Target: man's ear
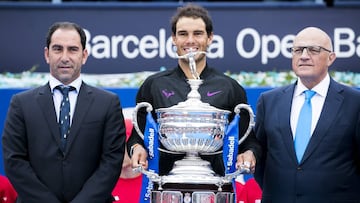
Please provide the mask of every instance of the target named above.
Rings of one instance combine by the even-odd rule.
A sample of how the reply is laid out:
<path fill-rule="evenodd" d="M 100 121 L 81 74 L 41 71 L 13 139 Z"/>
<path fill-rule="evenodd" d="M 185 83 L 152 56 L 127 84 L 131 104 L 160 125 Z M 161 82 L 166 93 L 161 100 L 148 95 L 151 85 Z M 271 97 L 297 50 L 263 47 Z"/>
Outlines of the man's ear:
<path fill-rule="evenodd" d="M 44 57 L 47 64 L 49 64 L 49 50 L 46 46 L 44 49 Z"/>
<path fill-rule="evenodd" d="M 336 54 L 333 52 L 332 51 L 329 55 L 328 60 L 328 67 L 330 67 L 335 60 L 336 58 Z"/>

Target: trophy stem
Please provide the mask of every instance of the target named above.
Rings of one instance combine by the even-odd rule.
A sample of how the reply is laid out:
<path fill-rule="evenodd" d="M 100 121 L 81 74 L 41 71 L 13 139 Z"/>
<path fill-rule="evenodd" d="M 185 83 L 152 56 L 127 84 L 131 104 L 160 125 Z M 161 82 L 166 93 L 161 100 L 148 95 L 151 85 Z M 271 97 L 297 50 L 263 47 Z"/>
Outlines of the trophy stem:
<path fill-rule="evenodd" d="M 181 160 L 175 161 L 173 169 L 171 170 L 169 174 L 172 175 L 179 175 L 179 174 L 183 175 L 185 174 L 202 176 L 215 176 L 215 172 L 213 171 L 209 162 L 200 158 L 197 152 L 187 152 L 185 157 Z"/>
<path fill-rule="evenodd" d="M 178 107 L 182 108 L 195 107 L 200 107 L 209 106 L 209 104 L 201 102 L 201 96 L 198 90 L 200 86 L 203 82 L 201 79 L 190 79 L 187 81 L 190 86 L 191 89 L 187 96 L 187 100 L 178 104 Z"/>
<path fill-rule="evenodd" d="M 191 152 L 186 152 L 185 160 L 186 159 L 192 159 L 196 160 L 199 159 L 199 153 L 197 151 L 193 151 Z"/>
<path fill-rule="evenodd" d="M 199 92 L 198 91 L 199 87 L 202 83 L 204 81 L 197 79 L 192 79 L 188 80 L 188 82 L 189 86 L 190 84 L 191 91 L 188 93 L 187 98 L 193 100 L 199 100 L 199 101 L 201 100 L 201 96 Z"/>

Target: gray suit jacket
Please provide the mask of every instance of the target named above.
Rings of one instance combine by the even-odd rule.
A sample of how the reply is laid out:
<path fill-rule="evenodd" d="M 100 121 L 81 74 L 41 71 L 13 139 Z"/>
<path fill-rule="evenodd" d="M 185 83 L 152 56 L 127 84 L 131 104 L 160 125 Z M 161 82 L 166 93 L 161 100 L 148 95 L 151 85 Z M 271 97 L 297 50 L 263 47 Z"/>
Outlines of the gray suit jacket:
<path fill-rule="evenodd" d="M 60 150 L 60 133 L 50 88 L 48 84 L 41 87 L 19 93 L 12 98 L 3 132 L 3 153 L 5 170 L 6 174 L 14 186 L 19 196 L 18 202 L 33 203 L 65 203 L 70 202 L 87 203 L 91 202 L 98 203 L 111 202 L 111 192 L 118 179 L 123 161 L 125 141 L 125 127 L 119 99 L 115 94 L 87 85 L 83 83 L 79 92 L 66 149 L 64 153 Z"/>
<path fill-rule="evenodd" d="M 295 203 L 348 202 L 360 202 L 360 92 L 354 88 L 344 86 L 331 79 L 329 88 L 319 120 L 300 164 L 297 163 L 294 147 L 292 131 L 290 125 L 290 112 L 294 89 L 296 84 L 274 89 L 262 94 L 258 99 L 255 132 L 263 148 L 263 157 L 257 164 L 255 175 L 256 179 L 263 190 L 263 197 L 262 202 L 283 203 Z"/>

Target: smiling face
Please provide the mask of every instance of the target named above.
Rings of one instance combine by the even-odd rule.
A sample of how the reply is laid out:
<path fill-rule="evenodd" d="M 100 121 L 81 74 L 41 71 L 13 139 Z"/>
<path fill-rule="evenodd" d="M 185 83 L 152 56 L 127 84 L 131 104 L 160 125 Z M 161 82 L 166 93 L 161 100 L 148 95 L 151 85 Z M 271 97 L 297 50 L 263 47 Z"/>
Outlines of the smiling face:
<path fill-rule="evenodd" d="M 172 37 L 174 45 L 176 45 L 177 49 L 177 54 L 180 56 L 187 54 L 190 50 L 195 51 L 205 51 L 206 53 L 207 47 L 212 43 L 213 33 L 209 36 L 206 31 L 205 22 L 200 18 L 185 17 L 181 17 L 176 24 L 176 33 Z M 204 54 L 198 54 L 194 57 L 198 68 L 203 69 L 206 63 L 206 58 Z M 179 62 L 180 66 L 184 66 L 188 67 L 188 59 L 180 59 Z"/>
<path fill-rule="evenodd" d="M 80 76 L 81 69 L 82 65 L 86 62 L 88 55 L 87 50 L 82 47 L 79 33 L 75 29 L 63 28 L 59 28 L 52 34 L 50 43 L 49 48 L 45 47 L 44 51 L 44 55 L 46 60 L 50 67 L 50 74 L 61 82 L 66 85 L 70 83 Z"/>
<path fill-rule="evenodd" d="M 328 68 L 334 61 L 336 57 L 335 53 L 326 51 L 326 49 L 332 50 L 331 40 L 327 34 L 321 30 L 317 28 L 310 27 L 305 29 L 298 33 L 294 40 L 293 46 L 298 47 L 319 46 L 325 48 L 321 49 L 319 53 L 313 54 L 306 49 L 303 49 L 302 54 L 297 54 L 293 53 L 292 64 L 292 68 L 295 73 L 305 85 L 310 89 L 320 82 L 326 76 L 328 72 Z"/>

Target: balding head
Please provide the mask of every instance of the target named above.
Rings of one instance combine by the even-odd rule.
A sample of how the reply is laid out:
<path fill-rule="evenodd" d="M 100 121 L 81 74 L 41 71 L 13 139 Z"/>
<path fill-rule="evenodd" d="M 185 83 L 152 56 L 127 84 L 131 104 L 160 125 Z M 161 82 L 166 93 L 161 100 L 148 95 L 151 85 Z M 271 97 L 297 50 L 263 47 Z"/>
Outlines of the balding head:
<path fill-rule="evenodd" d="M 307 46 L 312 45 L 321 46 L 329 50 L 333 51 L 333 49 L 331 39 L 329 36 L 329 35 L 319 28 L 315 27 L 306 27 L 297 34 L 294 40 L 294 46 Z"/>

